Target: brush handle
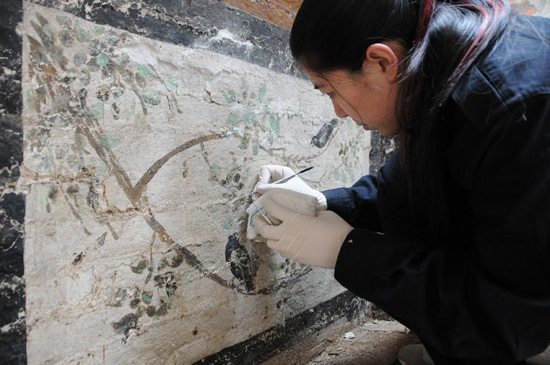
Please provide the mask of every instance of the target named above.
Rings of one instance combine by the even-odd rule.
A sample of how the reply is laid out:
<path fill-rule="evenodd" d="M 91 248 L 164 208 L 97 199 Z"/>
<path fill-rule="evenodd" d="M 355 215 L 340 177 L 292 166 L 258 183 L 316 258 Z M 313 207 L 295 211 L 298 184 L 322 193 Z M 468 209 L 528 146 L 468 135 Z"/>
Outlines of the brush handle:
<path fill-rule="evenodd" d="M 313 165 L 309 167 L 304 169 L 294 174 L 272 182 L 272 184 L 279 184 L 284 183 L 296 176 L 303 173 L 313 169 Z"/>
<path fill-rule="evenodd" d="M 313 169 L 314 166 L 310 166 L 294 174 L 275 181 L 270 184 L 279 184 L 284 183 L 296 176 L 303 173 Z M 231 204 L 238 200 L 248 197 L 256 193 L 257 191 L 255 188 L 253 192 L 238 197 L 232 200 L 225 204 Z"/>

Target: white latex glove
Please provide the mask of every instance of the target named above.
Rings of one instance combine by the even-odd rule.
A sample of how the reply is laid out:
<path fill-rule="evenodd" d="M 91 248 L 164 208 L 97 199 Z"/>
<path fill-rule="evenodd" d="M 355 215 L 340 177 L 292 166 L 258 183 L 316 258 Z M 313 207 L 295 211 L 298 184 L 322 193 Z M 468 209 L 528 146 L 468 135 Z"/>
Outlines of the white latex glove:
<path fill-rule="evenodd" d="M 254 224 L 258 233 L 267 240 L 267 245 L 271 248 L 278 251 L 284 257 L 304 264 L 331 269 L 334 269 L 340 249 L 346 237 L 353 228 L 335 213 L 331 211 L 318 212 L 316 217 L 296 212 L 277 203 L 269 197 L 269 192 L 260 198 L 263 207 L 268 214 L 282 222 L 277 225 L 270 225 L 260 216 L 256 216 Z"/>
<path fill-rule="evenodd" d="M 269 190 L 269 196 L 279 204 L 287 208 L 306 215 L 315 216 L 317 215 L 317 210 L 318 202 L 316 198 L 289 190 L 276 188 Z M 265 214 L 274 224 L 278 224 L 281 222 L 268 214 L 263 207 L 261 199 L 257 199 L 248 207 L 246 211 L 248 214 L 247 238 L 251 240 L 261 240 L 255 228 L 254 221 L 257 215 Z"/>
<path fill-rule="evenodd" d="M 313 189 L 308 185 L 298 176 L 296 176 L 284 183 L 278 184 L 271 184 L 269 183 L 293 175 L 295 172 L 289 167 L 277 165 L 265 165 L 260 168 L 259 180 L 255 187 L 255 188 L 259 194 L 264 194 L 268 191 L 275 188 L 290 190 L 299 193 L 315 197 L 317 199 L 318 203 L 317 211 L 322 211 L 327 209 L 327 204 L 326 197 L 319 191 Z"/>

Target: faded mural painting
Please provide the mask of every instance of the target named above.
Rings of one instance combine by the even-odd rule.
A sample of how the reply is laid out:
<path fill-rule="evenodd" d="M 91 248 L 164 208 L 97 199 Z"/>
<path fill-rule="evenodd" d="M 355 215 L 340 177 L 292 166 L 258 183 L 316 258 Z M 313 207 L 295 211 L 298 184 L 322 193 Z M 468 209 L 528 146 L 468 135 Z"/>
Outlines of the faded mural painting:
<path fill-rule="evenodd" d="M 247 199 L 228 204 L 234 197 L 253 191 L 260 165 L 274 163 L 299 168 L 316 166 L 303 178 L 318 189 L 350 184 L 368 171 L 368 136 L 348 120 L 333 119 L 330 104 L 303 79 L 282 74 L 197 47 L 188 48 L 155 41 L 107 26 L 99 25 L 56 10 L 25 2 L 23 43 L 24 155 L 20 188 L 27 193 L 25 264 L 29 363 L 126 363 L 138 357 L 143 364 L 166 358 L 178 363 L 190 363 L 246 339 L 343 291 L 327 270 L 314 269 L 283 259 L 265 246 L 246 240 Z M 218 39 L 233 35 L 219 31 Z M 243 52 L 250 45 L 242 41 Z"/>

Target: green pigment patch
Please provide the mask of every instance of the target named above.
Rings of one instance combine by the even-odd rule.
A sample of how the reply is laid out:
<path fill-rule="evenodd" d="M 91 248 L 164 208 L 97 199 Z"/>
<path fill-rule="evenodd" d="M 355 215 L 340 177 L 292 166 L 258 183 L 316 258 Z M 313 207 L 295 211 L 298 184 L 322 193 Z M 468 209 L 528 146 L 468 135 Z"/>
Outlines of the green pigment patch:
<path fill-rule="evenodd" d="M 212 177 L 212 178 L 216 179 L 220 173 L 221 171 L 221 167 L 217 165 L 211 165 L 210 170 Z"/>
<path fill-rule="evenodd" d="M 81 26 L 80 22 L 76 22 L 74 27 L 76 32 L 75 34 L 78 41 L 83 42 L 89 42 L 93 39 L 92 38 L 86 29 Z"/>
<path fill-rule="evenodd" d="M 227 215 L 223 224 L 223 229 L 228 229 L 232 227 L 233 223 L 233 216 L 231 215 Z"/>
<path fill-rule="evenodd" d="M 253 123 L 255 120 L 255 116 L 253 112 L 248 112 L 243 115 L 243 119 L 242 120 L 246 126 L 247 125 Z"/>
<path fill-rule="evenodd" d="M 97 25 L 95 26 L 94 27 L 94 31 L 97 35 L 101 35 L 104 34 L 104 27 L 102 27 Z"/>
<path fill-rule="evenodd" d="M 269 267 L 271 271 L 271 272 L 276 273 L 282 270 L 280 266 L 277 262 L 272 261 L 269 263 Z"/>
<path fill-rule="evenodd" d="M 170 92 L 174 92 L 178 87 L 179 86 L 177 82 L 176 83 L 173 79 L 166 77 L 164 78 L 164 82 L 167 88 Z"/>
<path fill-rule="evenodd" d="M 57 14 L 56 19 L 58 23 L 59 24 L 63 26 L 67 26 L 71 24 L 69 17 L 65 16 L 58 15 Z"/>
<path fill-rule="evenodd" d="M 277 117 L 273 115 L 269 115 L 269 120 L 270 126 L 274 133 L 278 136 L 279 136 L 280 132 L 280 124 L 278 118 L 275 118 Z"/>
<path fill-rule="evenodd" d="M 103 53 L 100 53 L 97 57 L 96 62 L 100 67 L 106 67 L 109 61 L 109 57 Z"/>
<path fill-rule="evenodd" d="M 91 105 L 90 106 L 90 110 L 92 114 L 95 118 L 97 120 L 102 120 L 104 115 L 104 103 L 102 102 L 98 102 Z"/>
<path fill-rule="evenodd" d="M 267 86 L 265 82 L 260 83 L 258 99 L 260 100 L 263 100 L 265 97 L 267 93 Z"/>
<path fill-rule="evenodd" d="M 116 98 L 118 98 L 123 95 L 124 91 L 119 87 L 117 86 L 112 88 L 112 95 Z"/>
<path fill-rule="evenodd" d="M 252 144 L 252 152 L 254 156 L 257 156 L 259 152 L 259 142 L 258 140 L 254 140 L 254 142 Z"/>
<path fill-rule="evenodd" d="M 171 283 L 169 283 L 168 285 L 167 283 L 165 290 L 166 288 L 166 293 L 168 297 L 172 297 L 175 293 L 176 289 L 177 291 L 177 286 L 175 284 Z"/>
<path fill-rule="evenodd" d="M 39 169 L 43 171 L 47 171 L 51 168 L 53 164 L 53 160 L 51 156 L 46 156 L 48 157 L 43 158 L 42 162 L 39 165 Z"/>
<path fill-rule="evenodd" d="M 144 303 L 150 304 L 152 301 L 153 294 L 148 292 L 143 292 L 142 295 L 142 299 Z"/>
<path fill-rule="evenodd" d="M 145 102 L 152 105 L 159 105 L 161 101 L 161 92 L 157 90 L 153 89 L 149 89 L 144 91 L 142 95 L 143 97 L 144 102 Z"/>
<path fill-rule="evenodd" d="M 101 134 L 99 137 L 100 142 L 104 145 L 109 147 L 110 148 L 117 147 L 115 146 L 119 145 L 122 140 L 121 136 L 117 134 L 109 134 L 111 135 L 105 134 Z"/>
<path fill-rule="evenodd" d="M 302 306 L 300 302 L 293 298 L 291 298 L 287 300 L 287 305 L 291 308 L 295 310 L 300 309 Z"/>
<path fill-rule="evenodd" d="M 140 75 L 146 80 L 150 80 L 154 79 L 154 76 L 150 69 L 147 65 L 142 64 L 138 64 L 137 69 Z"/>
<path fill-rule="evenodd" d="M 228 90 L 223 93 L 225 98 L 228 103 L 232 103 L 236 101 L 237 95 L 235 91 L 233 90 Z"/>
<path fill-rule="evenodd" d="M 226 122 L 229 126 L 234 127 L 238 124 L 239 120 L 239 116 L 235 113 L 230 113 L 226 121 Z"/>
<path fill-rule="evenodd" d="M 120 38 L 119 37 L 114 31 L 110 30 L 106 32 L 107 37 L 107 41 L 112 45 L 114 45 L 118 42 Z"/>

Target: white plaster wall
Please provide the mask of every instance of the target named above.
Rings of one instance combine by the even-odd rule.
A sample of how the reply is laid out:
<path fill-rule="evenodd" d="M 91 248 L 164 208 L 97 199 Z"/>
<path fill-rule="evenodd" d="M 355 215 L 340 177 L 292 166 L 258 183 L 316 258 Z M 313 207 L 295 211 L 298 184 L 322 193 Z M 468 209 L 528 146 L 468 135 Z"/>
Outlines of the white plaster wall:
<path fill-rule="evenodd" d="M 52 9 L 25 2 L 23 31 L 24 163 L 18 189 L 27 192 L 25 260 L 28 364 L 78 363 L 82 364 L 189 363 L 243 341 L 344 291 L 333 279 L 333 272 L 288 262 L 261 244 L 245 241 L 246 201 L 230 206 L 226 202 L 253 189 L 260 166 L 269 163 L 288 165 L 296 169 L 315 166 L 304 178 L 317 189 L 348 185 L 368 171 L 369 136 L 348 120 L 340 120 L 322 149 L 311 144 L 312 137 L 326 130 L 334 115 L 330 105 L 307 81 L 278 73 L 197 47 L 187 48 L 158 42 L 105 26 L 95 24 Z M 239 243 L 254 287 L 252 291 L 226 260 L 226 246 L 230 239 Z"/>

